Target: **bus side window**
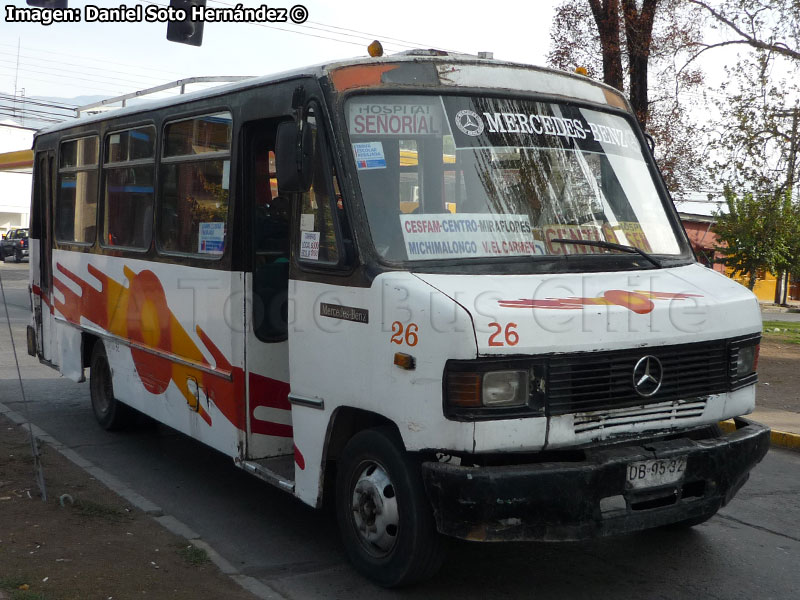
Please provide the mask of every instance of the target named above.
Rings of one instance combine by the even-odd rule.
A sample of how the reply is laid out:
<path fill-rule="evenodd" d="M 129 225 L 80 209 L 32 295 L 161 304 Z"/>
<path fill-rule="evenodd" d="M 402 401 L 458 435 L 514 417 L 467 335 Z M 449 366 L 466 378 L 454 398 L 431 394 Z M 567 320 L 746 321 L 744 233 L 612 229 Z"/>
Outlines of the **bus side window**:
<path fill-rule="evenodd" d="M 56 210 L 56 239 L 60 242 L 72 242 L 90 244 L 94 242 L 96 233 L 99 144 L 99 136 L 90 136 L 63 142 L 60 148 L 59 171 L 59 183 Z"/>
<path fill-rule="evenodd" d="M 156 134 L 153 126 L 115 132 L 108 135 L 105 140 L 104 167 L 104 200 L 101 233 L 101 244 L 105 246 L 116 246 L 144 250 L 149 249 L 152 236 L 153 206 L 154 154 Z"/>
<path fill-rule="evenodd" d="M 306 124 L 314 129 L 314 158 L 312 184 L 310 190 L 302 195 L 300 204 L 299 235 L 299 248 L 298 257 L 301 262 L 309 265 L 330 266 L 339 265 L 341 242 L 337 228 L 336 215 L 341 199 L 338 193 L 338 183 L 335 179 L 323 128 L 317 126 L 312 107 L 306 118 Z"/>
<path fill-rule="evenodd" d="M 167 123 L 161 169 L 158 227 L 158 241 L 160 249 L 168 252 L 197 255 L 217 259 L 225 252 L 228 229 L 230 180 L 230 155 L 232 136 L 232 119 L 230 113 L 218 113 Z"/>

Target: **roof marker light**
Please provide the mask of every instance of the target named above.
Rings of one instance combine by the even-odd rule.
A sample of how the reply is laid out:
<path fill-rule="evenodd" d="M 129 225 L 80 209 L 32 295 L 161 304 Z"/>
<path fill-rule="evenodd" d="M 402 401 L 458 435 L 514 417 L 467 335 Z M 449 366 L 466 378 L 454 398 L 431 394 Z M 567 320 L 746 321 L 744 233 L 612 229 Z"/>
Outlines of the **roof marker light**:
<path fill-rule="evenodd" d="M 371 43 L 370 43 L 367 49 L 370 57 L 379 57 L 383 56 L 384 52 L 382 45 L 378 40 L 375 40 Z"/>

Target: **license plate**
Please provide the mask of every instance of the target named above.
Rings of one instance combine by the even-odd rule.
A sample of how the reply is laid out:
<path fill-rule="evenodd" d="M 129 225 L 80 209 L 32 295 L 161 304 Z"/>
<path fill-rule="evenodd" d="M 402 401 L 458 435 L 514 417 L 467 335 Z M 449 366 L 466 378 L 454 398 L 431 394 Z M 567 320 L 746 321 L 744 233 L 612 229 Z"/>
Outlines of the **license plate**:
<path fill-rule="evenodd" d="M 674 483 L 683 479 L 685 472 L 687 460 L 686 455 L 669 459 L 658 459 L 634 462 L 628 464 L 626 474 L 626 487 L 635 489 L 660 486 Z"/>

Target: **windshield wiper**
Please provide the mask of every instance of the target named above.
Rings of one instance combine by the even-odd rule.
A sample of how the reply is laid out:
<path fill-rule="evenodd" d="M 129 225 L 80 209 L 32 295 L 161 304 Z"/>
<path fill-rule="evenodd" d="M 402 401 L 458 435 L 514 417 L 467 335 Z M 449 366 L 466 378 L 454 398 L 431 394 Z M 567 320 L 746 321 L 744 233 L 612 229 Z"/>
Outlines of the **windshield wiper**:
<path fill-rule="evenodd" d="M 570 244 L 594 246 L 626 252 L 639 254 L 658 268 L 664 267 L 656 258 L 637 247 L 609 242 L 600 240 L 578 240 L 562 238 L 554 238 L 549 241 L 564 244 Z"/>

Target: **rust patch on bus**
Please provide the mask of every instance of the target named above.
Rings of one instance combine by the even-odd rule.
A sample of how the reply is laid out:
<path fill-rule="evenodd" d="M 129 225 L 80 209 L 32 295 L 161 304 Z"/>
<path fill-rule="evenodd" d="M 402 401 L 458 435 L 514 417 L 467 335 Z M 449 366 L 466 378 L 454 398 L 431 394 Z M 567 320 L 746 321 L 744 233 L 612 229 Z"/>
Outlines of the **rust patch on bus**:
<path fill-rule="evenodd" d="M 338 91 L 343 91 L 354 88 L 381 85 L 383 74 L 395 69 L 400 65 L 392 64 L 369 64 L 367 65 L 356 65 L 340 68 L 331 72 L 330 77 L 334 87 Z"/>

